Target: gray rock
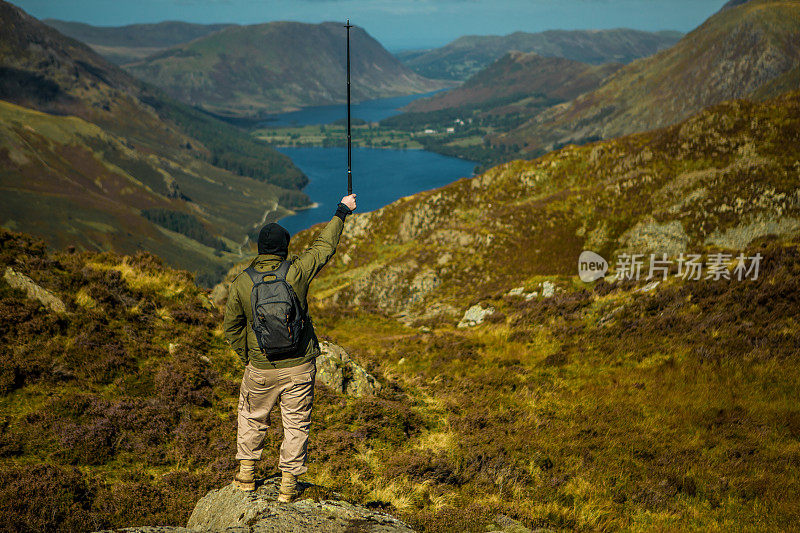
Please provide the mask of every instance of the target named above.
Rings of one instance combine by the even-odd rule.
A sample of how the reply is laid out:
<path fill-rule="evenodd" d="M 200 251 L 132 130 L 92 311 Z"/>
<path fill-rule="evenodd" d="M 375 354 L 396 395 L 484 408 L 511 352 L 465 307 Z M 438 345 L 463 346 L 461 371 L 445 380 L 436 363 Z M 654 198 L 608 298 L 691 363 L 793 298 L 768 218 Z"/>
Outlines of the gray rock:
<path fill-rule="evenodd" d="M 62 300 L 49 291 L 36 284 L 32 279 L 25 275 L 15 271 L 11 267 L 7 267 L 4 274 L 4 280 L 13 288 L 26 292 L 27 297 L 38 301 L 47 308 L 55 312 L 62 313 L 66 312 L 65 305 Z"/>
<path fill-rule="evenodd" d="M 494 526 L 488 526 L 492 529 L 487 530 L 496 533 L 553 533 L 553 530 L 544 528 L 538 528 L 533 530 L 525 526 L 520 522 L 511 518 L 501 514 L 496 517 Z"/>
<path fill-rule="evenodd" d="M 524 294 L 525 290 L 524 286 L 520 286 L 520 287 L 513 288 L 506 294 L 509 296 L 521 296 Z"/>
<path fill-rule="evenodd" d="M 221 489 L 210 492 L 199 501 L 189 519 L 187 527 L 194 532 L 224 531 L 229 532 L 286 532 L 293 531 L 333 533 L 351 531 L 378 533 L 410 533 L 414 530 L 390 515 L 336 499 L 315 501 L 311 499 L 301 499 L 289 504 L 277 503 L 278 479 L 273 478 L 268 480 L 253 493 L 244 493 L 231 484 Z M 301 484 L 306 490 L 309 485 Z"/>
<path fill-rule="evenodd" d="M 316 359 L 317 371 L 316 379 L 335 391 L 357 397 L 373 394 L 381 389 L 381 385 L 376 378 L 367 372 L 359 365 L 353 361 L 342 347 L 330 342 L 320 341 L 320 347 L 322 354 Z"/>
<path fill-rule="evenodd" d="M 552 282 L 548 281 L 544 281 L 542 284 L 542 295 L 545 299 L 553 296 L 555 292 L 555 286 Z"/>
<path fill-rule="evenodd" d="M 210 295 L 210 299 L 215 306 L 220 307 L 224 307 L 227 301 L 229 293 L 230 287 L 230 282 L 224 281 L 216 285 L 213 288 Z"/>
<path fill-rule="evenodd" d="M 661 281 L 653 281 L 648 283 L 644 286 L 639 289 L 638 289 L 634 292 L 648 292 L 652 291 L 656 288 L 657 288 Z"/>
<path fill-rule="evenodd" d="M 127 527 L 120 529 L 103 529 L 102 531 L 98 531 L 95 533 L 196 533 L 192 530 L 184 527 L 172 526 L 140 526 L 138 527 Z"/>
<path fill-rule="evenodd" d="M 492 307 L 484 308 L 479 304 L 471 307 L 466 311 L 458 325 L 458 328 L 463 328 L 475 326 L 480 324 L 484 321 L 485 317 L 494 313 L 495 309 Z"/>
<path fill-rule="evenodd" d="M 536 291 L 528 293 L 526 293 L 524 287 L 517 287 L 510 290 L 507 294 L 507 296 L 512 297 L 521 297 L 528 301 L 539 295 Z"/>

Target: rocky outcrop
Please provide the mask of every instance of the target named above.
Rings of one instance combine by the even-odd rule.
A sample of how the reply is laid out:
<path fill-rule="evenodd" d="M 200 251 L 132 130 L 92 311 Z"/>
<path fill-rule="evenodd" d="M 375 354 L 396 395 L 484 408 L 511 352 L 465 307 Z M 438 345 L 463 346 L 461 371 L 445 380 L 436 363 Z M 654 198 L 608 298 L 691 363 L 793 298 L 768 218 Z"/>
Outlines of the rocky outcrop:
<path fill-rule="evenodd" d="M 224 308 L 227 302 L 228 297 L 231 283 L 226 280 L 214 286 L 210 293 L 209 297 L 212 303 L 219 308 Z"/>
<path fill-rule="evenodd" d="M 302 493 L 300 499 L 290 504 L 277 503 L 277 497 L 279 480 L 274 478 L 265 481 L 254 493 L 243 493 L 232 484 L 218 490 L 211 491 L 198 502 L 186 526 L 191 532 L 225 531 L 230 532 L 317 532 L 334 533 L 340 532 L 411 533 L 412 529 L 401 521 L 387 514 L 343 501 L 334 493 L 334 499 L 303 499 Z M 307 492 L 309 485 L 301 484 Z M 187 531 L 176 529 L 172 531 Z"/>
<path fill-rule="evenodd" d="M 457 328 L 463 328 L 475 326 L 481 324 L 486 317 L 494 313 L 495 309 L 492 307 L 484 308 L 479 304 L 471 307 L 465 312 L 463 317 L 459 323 Z"/>
<path fill-rule="evenodd" d="M 323 533 L 414 533 L 409 526 L 388 514 L 344 501 L 334 492 L 329 499 L 314 499 L 303 495 L 322 488 L 300 482 L 301 496 L 294 502 L 287 504 L 277 502 L 279 478 L 266 479 L 253 493 L 245 493 L 231 484 L 217 490 L 213 490 L 200 499 L 190 517 L 186 527 L 170 526 L 145 526 L 120 529 L 113 531 L 131 533 L 269 533 L 290 532 Z M 112 533 L 110 530 L 97 533 Z"/>
<path fill-rule="evenodd" d="M 24 291 L 28 298 L 38 301 L 47 308 L 55 312 L 61 313 L 66 312 L 65 305 L 62 300 L 49 291 L 37 284 L 29 277 L 14 270 L 10 267 L 7 267 L 3 277 L 6 282 L 13 288 Z"/>
<path fill-rule="evenodd" d="M 316 358 L 317 372 L 316 379 L 335 391 L 356 397 L 360 397 L 375 393 L 381 389 L 381 385 L 376 378 L 367 372 L 359 365 L 353 361 L 342 347 L 329 342 L 321 341 L 320 346 L 322 354 Z"/>

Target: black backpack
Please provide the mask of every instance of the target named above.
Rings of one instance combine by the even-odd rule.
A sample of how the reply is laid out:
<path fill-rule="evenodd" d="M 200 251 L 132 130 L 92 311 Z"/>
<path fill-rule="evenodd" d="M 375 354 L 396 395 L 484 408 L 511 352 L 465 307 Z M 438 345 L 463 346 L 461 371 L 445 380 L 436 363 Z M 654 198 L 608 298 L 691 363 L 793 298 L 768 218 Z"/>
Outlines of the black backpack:
<path fill-rule="evenodd" d="M 296 354 L 298 349 L 301 335 L 306 322 L 306 317 L 296 293 L 286 280 L 286 276 L 291 263 L 284 260 L 275 271 L 259 272 L 252 266 L 245 270 L 254 283 L 251 294 L 252 318 L 251 326 L 256 336 L 260 348 L 266 356 L 282 356 Z"/>

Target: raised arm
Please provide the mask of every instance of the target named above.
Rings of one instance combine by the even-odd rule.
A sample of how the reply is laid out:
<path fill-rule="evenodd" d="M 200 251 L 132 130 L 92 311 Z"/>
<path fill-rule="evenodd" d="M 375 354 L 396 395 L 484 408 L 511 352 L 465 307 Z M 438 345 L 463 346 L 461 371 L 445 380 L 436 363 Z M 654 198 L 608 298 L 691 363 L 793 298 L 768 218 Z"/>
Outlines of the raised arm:
<path fill-rule="evenodd" d="M 356 209 L 356 194 L 343 197 L 338 205 L 335 215 L 320 233 L 309 248 L 299 255 L 297 262 L 300 271 L 306 282 L 310 282 L 334 254 L 344 226 L 345 217 Z"/>

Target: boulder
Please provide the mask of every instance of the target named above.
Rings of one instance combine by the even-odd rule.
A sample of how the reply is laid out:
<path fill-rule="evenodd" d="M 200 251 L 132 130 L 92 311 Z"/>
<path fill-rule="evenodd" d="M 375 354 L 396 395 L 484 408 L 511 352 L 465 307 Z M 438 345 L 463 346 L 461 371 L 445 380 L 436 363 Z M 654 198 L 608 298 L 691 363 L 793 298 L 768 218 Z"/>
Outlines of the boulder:
<path fill-rule="evenodd" d="M 216 285 L 213 288 L 210 295 L 210 299 L 213 304 L 219 308 L 222 308 L 226 305 L 229 293 L 230 287 L 230 282 L 224 281 Z"/>
<path fill-rule="evenodd" d="M 333 390 L 356 397 L 360 397 L 375 393 L 381 389 L 381 385 L 376 378 L 367 372 L 359 365 L 353 361 L 342 347 L 333 343 L 321 341 L 320 346 L 322 353 L 316 360 L 317 370 L 316 379 Z"/>
<path fill-rule="evenodd" d="M 37 300 L 47 308 L 55 312 L 63 313 L 67 311 L 62 300 L 49 291 L 37 284 L 29 277 L 12 269 L 11 267 L 7 267 L 4 274 L 4 280 L 13 288 L 24 291 L 28 298 Z"/>
<path fill-rule="evenodd" d="M 553 296 L 555 292 L 555 286 L 552 282 L 548 281 L 544 281 L 542 284 L 542 295 L 545 299 Z"/>
<path fill-rule="evenodd" d="M 117 533 L 254 533 L 258 532 L 271 533 L 288 532 L 333 533 L 358 532 L 365 533 L 414 533 L 409 526 L 388 514 L 344 501 L 335 493 L 330 494 L 331 499 L 319 499 L 305 498 L 303 492 L 295 502 L 287 504 L 277 502 L 279 478 L 275 477 L 264 481 L 254 492 L 246 493 L 240 490 L 232 483 L 220 489 L 211 491 L 198 501 L 186 527 L 170 526 L 142 526 L 112 530 Z M 325 492 L 321 488 L 302 482 L 298 485 L 304 493 Z M 97 533 L 113 533 L 110 529 Z"/>
<path fill-rule="evenodd" d="M 521 297 L 528 301 L 538 296 L 538 292 L 534 291 L 529 293 L 525 293 L 525 289 L 522 285 L 521 287 L 517 287 L 510 290 L 507 294 L 507 296 L 512 297 Z"/>
<path fill-rule="evenodd" d="M 471 307 L 464 313 L 463 317 L 459 323 L 457 328 L 463 328 L 475 326 L 480 324 L 484 321 L 485 317 L 494 313 L 495 309 L 492 307 L 484 308 L 479 304 Z"/>
<path fill-rule="evenodd" d="M 412 529 L 401 521 L 385 513 L 336 499 L 337 495 L 333 494 L 334 499 L 321 499 L 317 501 L 310 498 L 303 499 L 303 495 L 295 502 L 287 504 L 277 502 L 279 478 L 267 479 L 254 493 L 243 493 L 232 484 L 210 492 L 198 502 L 188 521 L 187 528 L 195 532 L 225 531 L 232 532 L 284 532 L 294 531 L 334 533 L 352 531 L 382 533 L 412 533 Z M 308 491 L 309 485 L 301 482 L 301 489 Z"/>

